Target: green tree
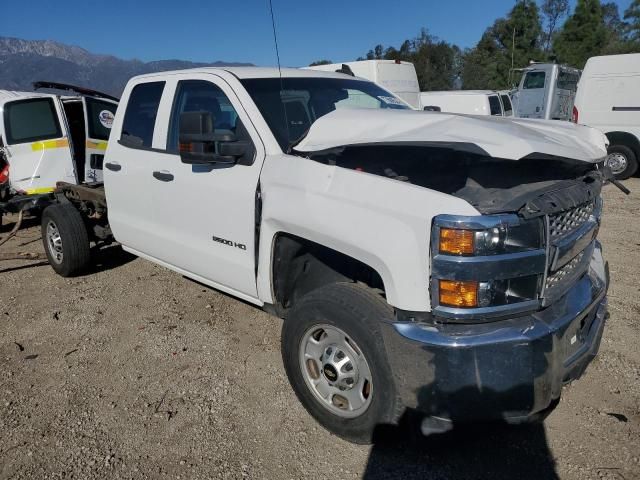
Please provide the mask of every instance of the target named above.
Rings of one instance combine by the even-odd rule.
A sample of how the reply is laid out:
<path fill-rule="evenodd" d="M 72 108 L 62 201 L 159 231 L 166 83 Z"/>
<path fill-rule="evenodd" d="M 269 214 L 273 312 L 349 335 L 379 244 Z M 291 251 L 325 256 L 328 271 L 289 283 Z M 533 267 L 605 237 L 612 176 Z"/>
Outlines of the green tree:
<path fill-rule="evenodd" d="M 624 14 L 624 18 L 627 22 L 627 30 L 630 41 L 636 43 L 636 52 L 640 45 L 640 23 L 640 0 L 634 0 Z"/>
<path fill-rule="evenodd" d="M 313 62 L 308 65 L 310 66 L 314 66 L 325 65 L 333 63 L 331 60 L 328 60 L 324 59 L 322 60 L 318 60 Z"/>
<path fill-rule="evenodd" d="M 553 43 L 553 49 L 559 61 L 578 68 L 583 68 L 588 58 L 598 55 L 604 50 L 608 39 L 608 33 L 605 24 L 601 5 L 599 0 L 578 0 L 575 11 L 567 20 Z"/>
<path fill-rule="evenodd" d="M 549 52 L 552 44 L 552 40 L 560 21 L 569 13 L 569 4 L 568 0 L 544 0 L 541 6 L 541 10 L 544 17 L 545 28 L 543 34 L 543 44 L 545 52 Z"/>
<path fill-rule="evenodd" d="M 544 55 L 541 48 L 541 40 L 543 34 L 538 7 L 534 0 L 518 0 L 506 18 L 497 19 L 485 32 L 476 47 L 465 54 L 463 80 L 464 88 L 486 88 L 497 89 L 508 88 L 515 80 L 512 75 L 512 68 L 524 67 L 532 60 L 541 60 Z"/>

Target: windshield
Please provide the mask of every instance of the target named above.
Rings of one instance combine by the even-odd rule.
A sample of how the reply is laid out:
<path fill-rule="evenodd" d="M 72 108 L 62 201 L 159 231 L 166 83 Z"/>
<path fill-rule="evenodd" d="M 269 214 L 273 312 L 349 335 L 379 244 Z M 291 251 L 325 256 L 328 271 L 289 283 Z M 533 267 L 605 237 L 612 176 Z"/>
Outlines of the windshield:
<path fill-rule="evenodd" d="M 260 111 L 283 151 L 287 151 L 304 137 L 312 124 L 319 118 L 337 109 L 346 108 L 387 109 L 410 109 L 407 105 L 392 94 L 371 82 L 358 80 L 326 78 L 265 78 L 261 79 L 245 79 L 241 81 Z"/>

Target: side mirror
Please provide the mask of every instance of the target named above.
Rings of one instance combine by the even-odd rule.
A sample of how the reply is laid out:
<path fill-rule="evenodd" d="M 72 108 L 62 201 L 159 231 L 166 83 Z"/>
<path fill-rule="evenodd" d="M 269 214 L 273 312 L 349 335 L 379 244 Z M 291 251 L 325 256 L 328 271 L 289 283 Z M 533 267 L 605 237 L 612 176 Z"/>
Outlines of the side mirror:
<path fill-rule="evenodd" d="M 232 149 L 224 148 L 220 152 L 220 147 L 229 142 L 236 142 L 236 137 L 232 132 L 214 133 L 214 118 L 209 112 L 199 111 L 197 112 L 185 112 L 180 115 L 179 126 L 179 149 L 182 162 L 188 164 L 234 164 L 237 158 Z"/>
<path fill-rule="evenodd" d="M 430 111 L 441 112 L 441 108 L 438 106 L 426 106 L 422 109 L 425 111 Z"/>

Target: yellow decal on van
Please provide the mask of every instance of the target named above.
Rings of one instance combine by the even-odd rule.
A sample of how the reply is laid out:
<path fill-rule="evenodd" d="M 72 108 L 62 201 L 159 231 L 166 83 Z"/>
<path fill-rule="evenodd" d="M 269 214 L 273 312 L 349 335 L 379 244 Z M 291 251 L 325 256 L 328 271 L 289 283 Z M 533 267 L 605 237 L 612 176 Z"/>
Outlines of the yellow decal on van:
<path fill-rule="evenodd" d="M 67 138 L 62 138 L 64 139 L 51 140 L 35 142 L 31 144 L 32 151 L 39 151 L 47 149 L 62 148 L 69 146 L 69 142 Z"/>
<path fill-rule="evenodd" d="M 101 150 L 106 150 L 108 142 L 95 142 L 88 140 L 86 142 L 86 148 L 89 148 Z"/>
<path fill-rule="evenodd" d="M 26 189 L 25 192 L 28 195 L 42 194 L 49 193 L 53 192 L 56 189 L 53 187 L 41 187 L 43 188 Z"/>

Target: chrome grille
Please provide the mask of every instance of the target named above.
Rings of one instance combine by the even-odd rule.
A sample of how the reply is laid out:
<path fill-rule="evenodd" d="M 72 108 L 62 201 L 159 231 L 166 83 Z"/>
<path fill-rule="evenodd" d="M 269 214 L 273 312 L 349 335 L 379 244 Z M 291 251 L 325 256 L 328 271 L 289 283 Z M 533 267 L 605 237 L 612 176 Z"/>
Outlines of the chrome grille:
<path fill-rule="evenodd" d="M 572 275 L 581 264 L 586 251 L 582 251 L 568 263 L 547 277 L 546 286 L 546 294 L 552 294 L 555 289 L 563 285 L 564 281 L 572 277 Z"/>
<path fill-rule="evenodd" d="M 550 235 L 552 240 L 556 238 L 572 232 L 586 222 L 594 211 L 595 204 L 593 200 L 568 210 L 555 214 L 549 216 L 549 225 Z"/>

